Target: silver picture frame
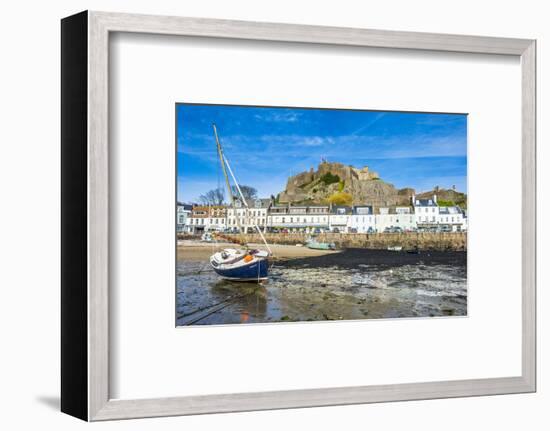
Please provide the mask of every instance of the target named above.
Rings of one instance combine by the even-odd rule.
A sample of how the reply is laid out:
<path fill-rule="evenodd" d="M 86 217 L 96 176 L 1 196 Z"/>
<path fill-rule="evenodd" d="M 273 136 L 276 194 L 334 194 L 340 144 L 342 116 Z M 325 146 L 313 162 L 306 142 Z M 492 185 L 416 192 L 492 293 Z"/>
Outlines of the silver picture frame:
<path fill-rule="evenodd" d="M 86 11 L 61 20 L 62 40 L 62 134 L 62 277 L 61 296 L 62 350 L 61 411 L 87 421 L 326 406 L 395 401 L 536 392 L 536 71 L 536 40 L 329 27 L 302 25 L 111 13 Z M 144 399 L 111 399 L 109 389 L 109 65 L 109 37 L 116 32 L 125 32 L 312 44 L 505 55 L 519 57 L 521 64 L 522 172 L 522 374 L 510 377 L 316 389 Z"/>

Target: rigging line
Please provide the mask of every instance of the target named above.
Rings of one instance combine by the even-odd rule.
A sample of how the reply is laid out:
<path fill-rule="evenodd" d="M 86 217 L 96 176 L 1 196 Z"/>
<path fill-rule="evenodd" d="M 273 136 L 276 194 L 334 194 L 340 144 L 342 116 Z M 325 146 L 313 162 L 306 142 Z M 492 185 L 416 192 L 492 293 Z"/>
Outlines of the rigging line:
<path fill-rule="evenodd" d="M 234 182 L 241 198 L 247 210 L 249 210 L 249 207 L 240 188 L 239 184 L 235 177 L 228 161 L 226 157 L 222 154 L 223 159 L 225 163 Z M 268 250 L 270 255 L 274 254 L 273 253 L 266 240 L 258 225 L 255 223 L 254 225 L 259 234 Z"/>
<path fill-rule="evenodd" d="M 221 193 L 221 189 L 220 185 L 221 185 L 220 181 L 221 177 L 220 174 L 221 167 L 218 163 L 217 166 L 217 193 Z M 216 152 L 217 154 L 217 149 Z"/>

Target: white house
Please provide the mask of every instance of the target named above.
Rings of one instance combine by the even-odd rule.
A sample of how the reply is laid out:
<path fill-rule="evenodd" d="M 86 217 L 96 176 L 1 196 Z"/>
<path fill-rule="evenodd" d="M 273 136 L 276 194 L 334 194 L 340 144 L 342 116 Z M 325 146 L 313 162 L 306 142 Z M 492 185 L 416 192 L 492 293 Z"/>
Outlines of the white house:
<path fill-rule="evenodd" d="M 437 226 L 439 218 L 439 208 L 437 204 L 437 196 L 435 195 L 430 199 L 418 199 L 413 195 L 411 199 L 413 204 L 416 224 L 417 228 L 429 228 Z"/>
<path fill-rule="evenodd" d="M 348 226 L 350 232 L 363 233 L 376 233 L 376 218 L 372 206 L 353 206 L 352 213 L 349 218 Z"/>
<path fill-rule="evenodd" d="M 245 232 L 255 230 L 255 225 L 257 225 L 264 233 L 268 224 L 268 211 L 271 205 L 271 200 L 267 199 L 259 199 L 247 201 L 248 209 L 239 199 L 235 203 L 235 209 L 231 208 L 227 208 L 227 228 L 233 231 L 238 231 L 239 225 Z"/>
<path fill-rule="evenodd" d="M 416 227 L 416 219 L 410 207 L 406 206 L 400 206 L 398 207 L 381 207 L 375 217 L 376 221 L 376 228 L 378 232 L 383 232 L 387 229 L 398 228 L 404 231 L 410 231 Z"/>
<path fill-rule="evenodd" d="M 321 205 L 307 206 L 292 206 L 288 205 L 284 206 L 278 205 L 274 205 L 269 209 L 268 216 L 268 226 L 273 229 L 287 229 L 293 232 L 311 232 L 317 229 L 329 230 L 329 207 Z"/>
<path fill-rule="evenodd" d="M 400 227 L 403 231 L 410 231 L 416 228 L 416 219 L 410 206 L 399 206 L 394 209 L 396 217 L 396 226 Z"/>
<path fill-rule="evenodd" d="M 196 234 L 208 231 L 221 231 L 225 230 L 227 221 L 226 218 L 226 207 L 222 205 L 216 206 L 193 206 L 190 217 L 188 217 L 189 231 Z"/>
<path fill-rule="evenodd" d="M 379 207 L 376 215 L 375 216 L 377 232 L 383 232 L 387 229 L 396 227 L 396 215 L 393 209 L 389 207 Z"/>
<path fill-rule="evenodd" d="M 333 232 L 337 232 L 344 233 L 348 232 L 348 229 L 352 212 L 352 208 L 345 206 L 333 206 L 329 215 L 329 230 Z"/>
<path fill-rule="evenodd" d="M 451 206 L 447 207 L 439 207 L 439 215 L 438 222 L 440 226 L 444 227 L 449 230 L 454 232 L 467 230 L 466 218 L 461 208 L 457 206 Z"/>
<path fill-rule="evenodd" d="M 189 218 L 192 212 L 192 205 L 182 204 L 178 202 L 177 206 L 176 219 L 176 229 L 178 233 L 188 233 L 192 231 L 189 224 Z"/>

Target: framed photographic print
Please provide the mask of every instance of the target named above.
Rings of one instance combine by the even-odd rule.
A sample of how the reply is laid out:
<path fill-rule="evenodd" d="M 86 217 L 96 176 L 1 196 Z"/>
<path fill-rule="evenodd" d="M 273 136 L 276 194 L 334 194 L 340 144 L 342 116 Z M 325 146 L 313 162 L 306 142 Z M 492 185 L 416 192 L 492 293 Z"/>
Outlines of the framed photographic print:
<path fill-rule="evenodd" d="M 466 238 L 467 224 L 467 115 L 462 114 L 189 104 L 176 105 L 178 230 L 176 318 L 178 326 L 193 325 L 447 316 L 467 316 Z"/>
<path fill-rule="evenodd" d="M 81 12 L 62 21 L 62 411 L 86 421 L 531 392 L 536 388 L 535 337 L 535 41 L 531 40 L 90 12 Z"/>

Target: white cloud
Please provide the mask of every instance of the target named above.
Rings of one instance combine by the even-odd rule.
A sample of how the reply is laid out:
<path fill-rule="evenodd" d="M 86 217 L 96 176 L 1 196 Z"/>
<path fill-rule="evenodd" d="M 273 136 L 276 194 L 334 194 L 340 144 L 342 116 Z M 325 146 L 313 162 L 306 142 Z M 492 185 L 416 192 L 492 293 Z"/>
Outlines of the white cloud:
<path fill-rule="evenodd" d="M 298 121 L 302 115 L 301 113 L 290 111 L 282 111 L 280 112 L 272 112 L 265 114 L 254 114 L 254 118 L 261 121 L 276 122 L 288 122 L 292 123 Z"/>

